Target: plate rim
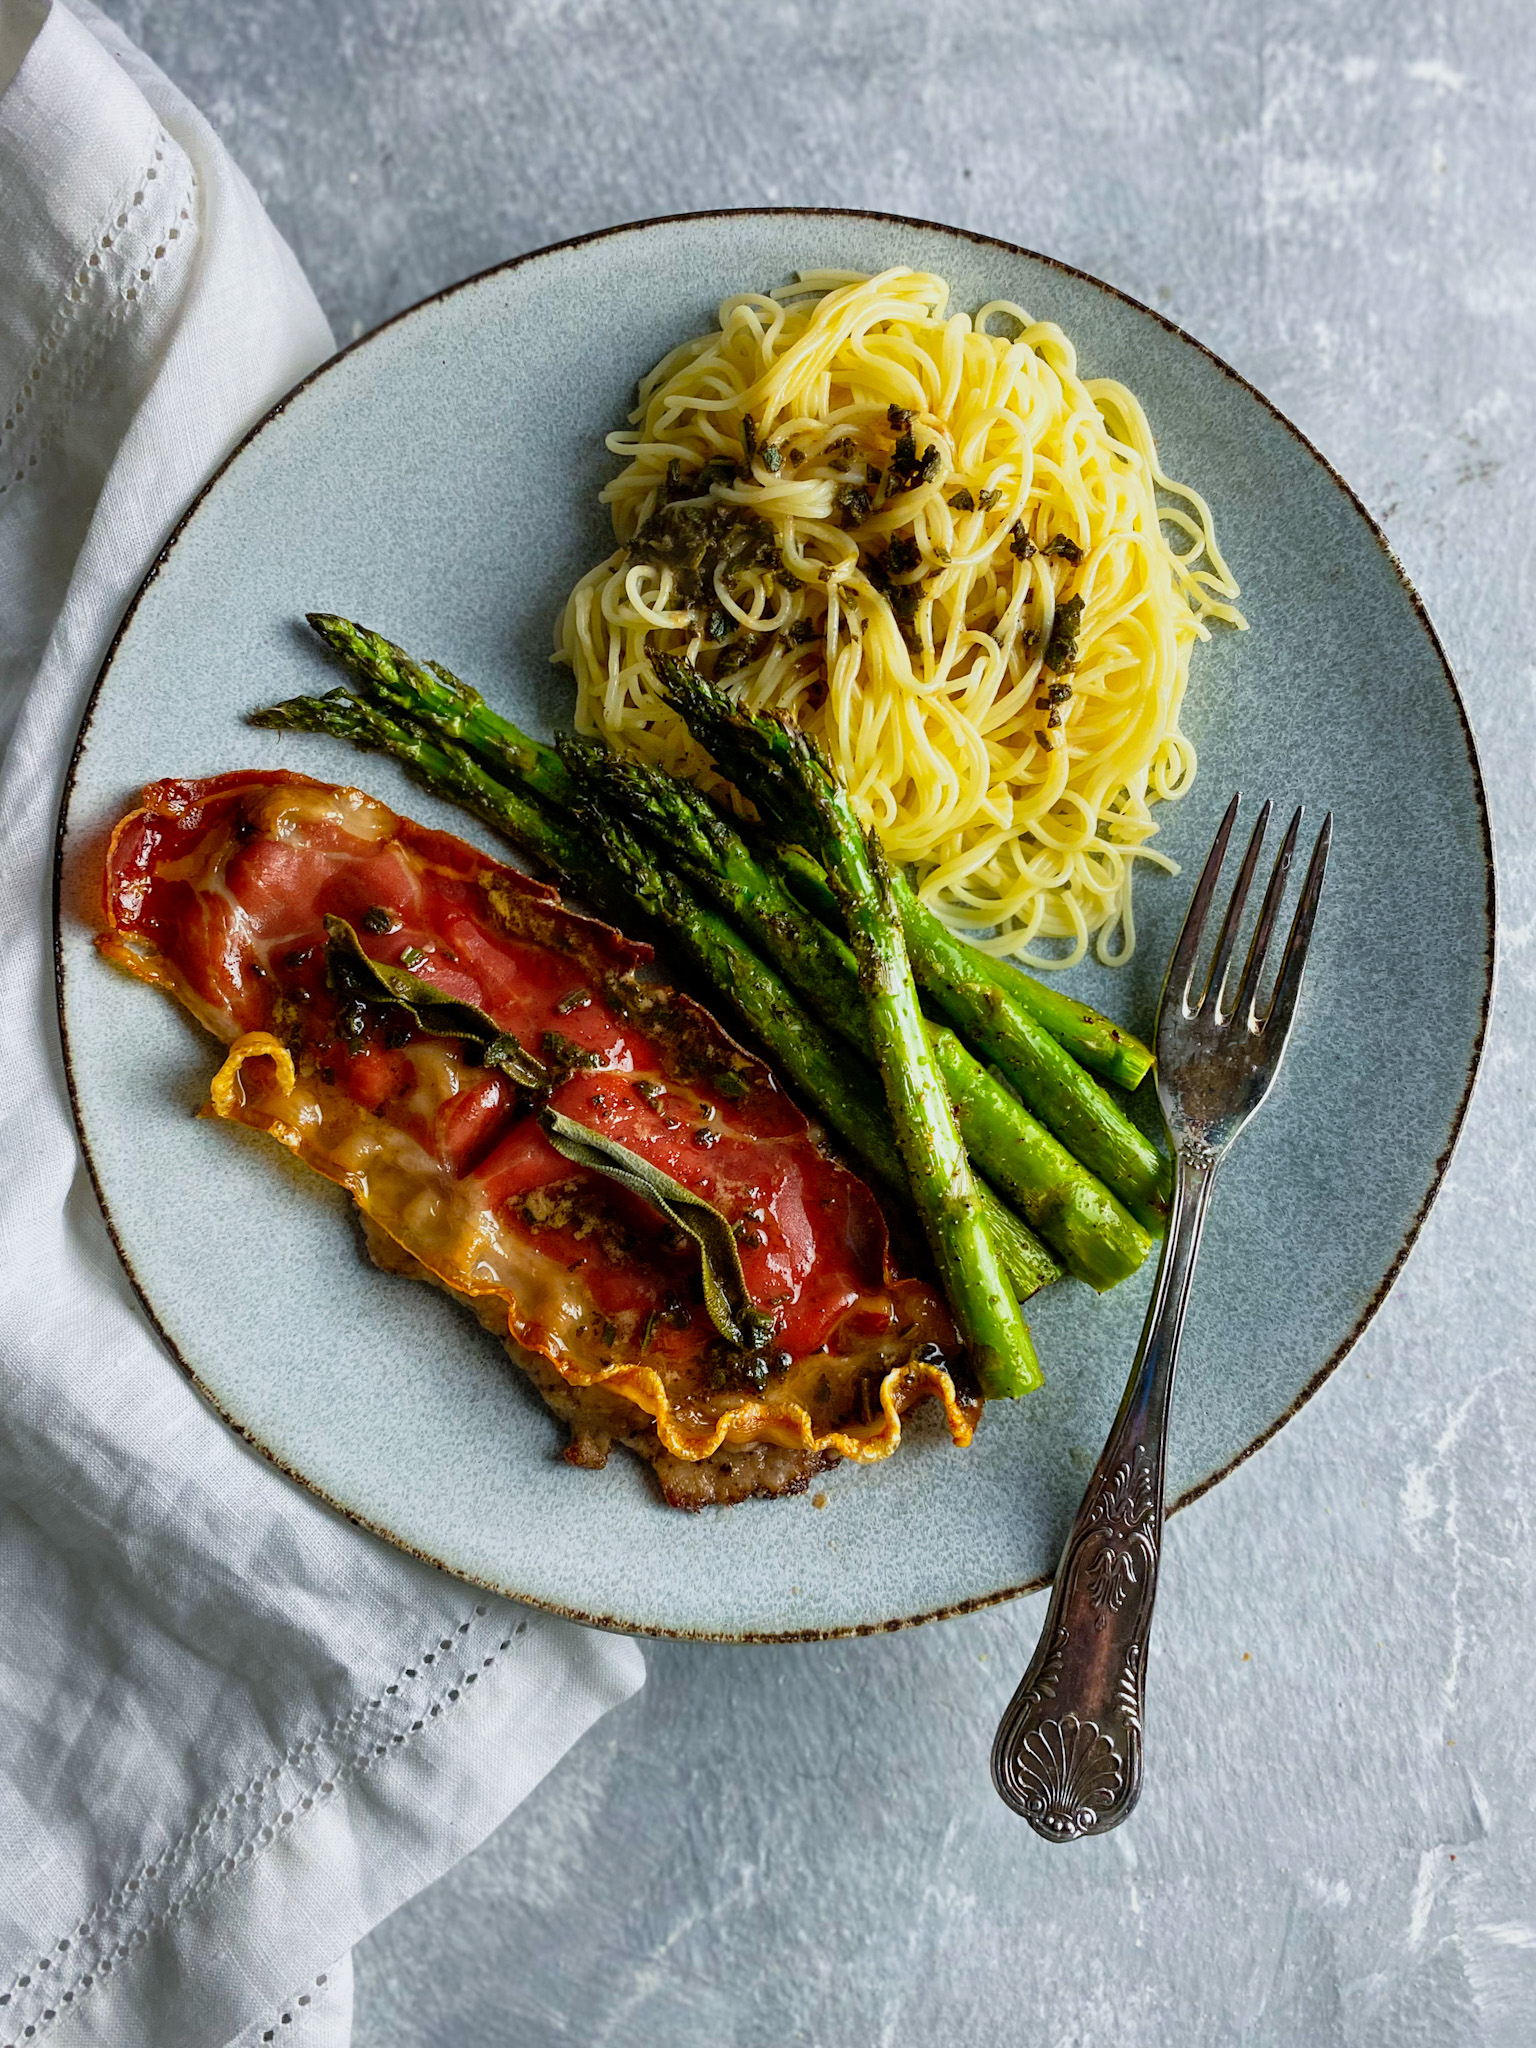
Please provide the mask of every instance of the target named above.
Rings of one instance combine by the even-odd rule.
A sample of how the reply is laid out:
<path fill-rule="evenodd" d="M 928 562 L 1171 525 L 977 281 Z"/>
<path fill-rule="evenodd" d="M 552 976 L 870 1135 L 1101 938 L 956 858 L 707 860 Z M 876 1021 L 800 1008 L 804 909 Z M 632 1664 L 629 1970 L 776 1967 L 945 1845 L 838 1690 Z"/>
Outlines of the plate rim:
<path fill-rule="evenodd" d="M 784 206 L 703 209 L 634 219 L 546 244 L 476 271 L 407 306 L 337 350 L 282 394 L 240 437 L 184 508 L 124 609 L 85 701 L 59 800 L 52 863 L 54 986 L 61 1055 L 76 1138 L 109 1239 L 145 1314 L 168 1355 L 222 1422 L 273 1465 L 346 1520 L 461 1582 L 581 1624 L 608 1631 L 663 1639 L 730 1644 L 786 1644 L 885 1635 L 986 1609 L 1046 1588 L 1051 1574 L 910 1615 L 837 1627 L 771 1631 L 676 1628 L 587 1611 L 525 1593 L 443 1561 L 380 1522 L 349 1507 L 277 1454 L 226 1408 L 169 1336 L 125 1248 L 96 1166 L 77 1089 L 66 1009 L 63 910 L 66 840 L 75 785 L 102 690 L 136 614 L 200 507 L 253 442 L 316 382 L 392 328 L 476 286 L 542 259 L 628 234 L 702 221 L 784 218 L 872 222 L 932 232 L 1037 263 L 1089 286 L 1139 313 L 1188 346 L 1270 414 L 1343 494 L 1386 559 L 1431 646 L 1460 726 L 1476 802 L 1484 880 L 1481 1006 L 1461 1094 L 1430 1180 L 1387 1270 L 1346 1336 L 1280 1414 L 1229 1460 L 1178 1495 L 1166 1508 L 1169 1516 L 1194 1503 L 1247 1462 L 1307 1405 L 1364 1334 L 1392 1290 L 1442 1187 L 1461 1135 L 1486 1050 L 1495 994 L 1498 950 L 1496 855 L 1487 792 L 1473 729 L 1460 686 L 1429 612 L 1379 523 L 1337 468 L 1273 400 L 1205 343 L 1160 311 L 1094 274 L 1046 253 L 980 231 L 878 209 Z"/>

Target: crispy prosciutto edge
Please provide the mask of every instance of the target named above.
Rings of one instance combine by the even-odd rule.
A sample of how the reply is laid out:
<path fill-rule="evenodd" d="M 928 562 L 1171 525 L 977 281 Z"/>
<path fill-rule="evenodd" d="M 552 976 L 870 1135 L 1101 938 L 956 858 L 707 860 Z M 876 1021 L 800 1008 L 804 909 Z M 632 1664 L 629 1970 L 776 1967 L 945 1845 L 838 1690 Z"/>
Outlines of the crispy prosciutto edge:
<path fill-rule="evenodd" d="M 694 1420 L 678 1413 L 660 1373 L 640 1362 L 582 1363 L 542 1320 L 528 1317 L 513 1288 L 496 1285 L 450 1257 L 444 1244 L 414 1228 L 397 1184 L 389 1200 L 337 1155 L 336 1133 L 384 1121 L 318 1076 L 298 1074 L 288 1045 L 270 1032 L 256 1029 L 237 1036 L 212 1083 L 206 1114 L 265 1132 L 324 1177 L 347 1189 L 361 1210 L 374 1263 L 430 1280 L 460 1298 L 497 1334 L 572 1431 L 570 1462 L 597 1466 L 615 1437 L 655 1464 L 665 1497 L 677 1507 L 801 1489 L 810 1475 L 843 1458 L 866 1463 L 887 1457 L 900 1443 L 902 1414 L 930 1395 L 940 1400 L 955 1444 L 969 1444 L 981 1405 L 973 1395 L 960 1393 L 944 1364 L 915 1352 L 952 1338 L 944 1308 L 923 1282 L 885 1277 L 901 1332 L 865 1342 L 862 1357 L 884 1368 L 867 1416 L 818 1431 L 803 1403 L 769 1391 L 713 1398 L 711 1415 Z M 106 930 L 96 940 L 102 954 L 137 977 L 165 988 L 228 1044 L 231 1027 L 153 944 L 120 923 L 113 881 L 124 838 L 163 804 L 185 802 L 190 792 L 243 779 L 223 776 L 208 784 L 162 783 L 148 786 L 141 805 L 118 822 L 106 859 Z M 550 907 L 610 954 L 621 948 L 636 963 L 648 955 L 606 928 L 560 907 L 558 893 L 446 836 L 394 820 L 401 837 L 450 846 L 492 876 L 497 888 Z M 767 1074 L 699 1007 L 656 986 L 631 982 L 636 1014 L 642 1017 L 662 1000 L 687 1007 L 738 1070 Z M 252 772 L 250 783 L 283 783 L 383 811 L 372 798 L 300 777 Z M 149 878 L 134 875 L 121 899 L 130 905 Z M 686 1468 L 706 1464 L 714 1468 L 691 1481 Z"/>
<path fill-rule="evenodd" d="M 812 1478 L 840 1463 L 837 1452 L 828 1448 L 793 1448 L 767 1441 L 723 1445 L 706 1459 L 683 1459 L 666 1450 L 656 1431 L 621 1398 L 602 1388 L 572 1387 L 540 1355 L 526 1351 L 509 1332 L 506 1303 L 496 1298 L 470 1296 L 450 1287 L 412 1257 L 365 1215 L 361 1220 L 369 1256 L 381 1270 L 424 1280 L 452 1296 L 504 1345 L 556 1417 L 570 1432 L 565 1461 L 582 1468 L 601 1469 L 615 1440 L 649 1464 L 667 1505 L 685 1511 L 804 1492 Z M 921 1403 L 931 1390 L 914 1374 L 893 1394 L 899 1414 Z"/>
<path fill-rule="evenodd" d="M 848 1427 L 817 1434 L 806 1409 L 795 1401 L 740 1394 L 706 1429 L 690 1429 L 673 1410 L 662 1376 L 648 1365 L 619 1363 L 587 1369 L 553 1342 L 530 1343 L 526 1324 L 513 1321 L 507 1332 L 521 1347 L 547 1360 L 571 1388 L 601 1388 L 621 1396 L 651 1420 L 661 1445 L 671 1456 L 692 1461 L 709 1457 L 724 1445 L 764 1442 L 856 1460 L 873 1461 L 888 1455 L 901 1440 L 900 1414 L 925 1392 L 942 1399 L 956 1443 L 968 1444 L 973 1428 L 944 1366 L 905 1359 L 888 1367 L 878 1388 L 882 1419 L 865 1433 Z M 445 1287 L 471 1300 L 494 1299 L 516 1315 L 517 1298 L 509 1289 L 474 1283 L 468 1274 L 451 1269 L 441 1251 L 426 1251 L 392 1203 L 385 1209 L 372 1199 L 367 1176 L 350 1170 L 308 1143 L 308 1091 L 297 1082 L 289 1050 L 269 1033 L 256 1032 L 238 1038 L 211 1084 L 209 1110 L 213 1116 L 265 1132 L 324 1177 L 347 1190 L 366 1217 Z M 248 1099 L 241 1083 L 242 1068 L 250 1060 L 271 1061 L 274 1080 Z M 911 1352 L 915 1339 L 899 1339 L 901 1351 Z M 917 1283 L 895 1282 L 895 1288 L 917 1291 Z M 911 1304 L 921 1316 L 921 1301 Z"/>

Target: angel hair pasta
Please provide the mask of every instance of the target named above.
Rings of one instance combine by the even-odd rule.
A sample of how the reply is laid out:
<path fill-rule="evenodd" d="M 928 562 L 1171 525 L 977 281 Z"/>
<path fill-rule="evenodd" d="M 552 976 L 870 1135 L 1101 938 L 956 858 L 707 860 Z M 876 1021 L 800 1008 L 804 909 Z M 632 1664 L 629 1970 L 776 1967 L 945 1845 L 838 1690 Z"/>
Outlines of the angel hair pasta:
<path fill-rule="evenodd" d="M 557 654 L 576 674 L 578 728 L 710 787 L 724 787 L 659 692 L 647 658 L 658 650 L 688 659 L 754 710 L 773 710 L 814 733 L 893 860 L 913 866 L 924 899 L 977 944 L 1043 966 L 1070 966 L 1094 940 L 1102 960 L 1123 962 L 1134 948 L 1131 878 L 1137 858 L 1174 865 L 1149 848 L 1155 802 L 1183 795 L 1195 774 L 1195 751 L 1178 724 L 1191 649 L 1213 619 L 1243 625 L 1204 500 L 1163 476 L 1142 407 L 1119 383 L 1079 378 L 1074 349 L 1062 331 L 1005 302 L 949 314 L 949 286 L 936 275 L 896 269 L 874 277 L 813 270 L 771 295 L 743 294 L 720 305 L 717 327 L 673 349 L 642 382 L 631 425 L 606 443 L 627 465 L 603 492 L 620 546 L 572 591 L 559 626 Z"/>

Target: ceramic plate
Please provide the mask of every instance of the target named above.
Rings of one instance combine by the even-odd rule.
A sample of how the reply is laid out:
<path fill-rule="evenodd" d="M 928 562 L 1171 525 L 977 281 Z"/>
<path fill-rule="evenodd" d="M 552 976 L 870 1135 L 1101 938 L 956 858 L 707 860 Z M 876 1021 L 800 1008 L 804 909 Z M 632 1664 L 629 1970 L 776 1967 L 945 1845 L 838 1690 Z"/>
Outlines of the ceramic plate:
<path fill-rule="evenodd" d="M 1381 1301 L 1433 1199 L 1473 1081 L 1492 983 L 1492 865 L 1479 770 L 1457 690 L 1423 610 L 1359 502 L 1296 431 L 1232 371 L 1151 311 L 1046 257 L 932 225 L 847 213 L 755 212 L 656 221 L 538 252 L 428 300 L 337 357 L 273 411 L 198 499 L 130 610 L 88 710 L 61 825 L 60 1003 L 81 1138 L 122 1257 L 164 1340 L 218 1412 L 280 1465 L 361 1522 L 468 1579 L 607 1626 L 728 1638 L 781 1638 L 887 1628 L 1009 1596 L 1047 1579 L 1137 1342 L 1151 1271 L 1102 1300 L 1066 1282 L 1032 1305 L 1048 1387 L 1022 1403 L 993 1405 L 967 1453 L 924 1418 L 886 1464 L 831 1473 L 809 1496 L 687 1516 L 662 1508 L 639 1462 L 617 1451 L 600 1474 L 560 1462 L 561 1431 L 492 1340 L 444 1298 L 368 1267 L 344 1197 L 251 1132 L 192 1120 L 218 1055 L 168 999 L 104 966 L 91 951 L 91 908 L 105 831 L 148 779 L 280 766 L 359 784 L 428 823 L 482 836 L 382 762 L 333 742 L 248 729 L 249 709 L 335 680 L 299 619 L 308 608 L 343 612 L 450 666 L 536 733 L 567 724 L 572 688 L 548 654 L 566 590 L 612 543 L 596 494 L 615 468 L 602 437 L 625 420 L 636 378 L 734 291 L 779 285 L 798 268 L 920 266 L 948 276 L 960 307 L 1006 297 L 1066 328 L 1088 373 L 1121 378 L 1143 399 L 1167 469 L 1208 496 L 1253 629 L 1196 649 L 1186 720 L 1202 762 L 1191 796 L 1161 812 L 1158 846 L 1196 867 L 1233 788 L 1336 812 L 1335 851 L 1294 1046 L 1270 1103 L 1234 1152 L 1218 1192 L 1189 1321 L 1170 1453 L 1169 1498 L 1188 1502 L 1274 1433 L 1340 1360 Z M 1145 1032 L 1193 875 L 1146 875 L 1137 900 L 1141 950 L 1129 970 L 1077 969 L 1067 984 Z"/>

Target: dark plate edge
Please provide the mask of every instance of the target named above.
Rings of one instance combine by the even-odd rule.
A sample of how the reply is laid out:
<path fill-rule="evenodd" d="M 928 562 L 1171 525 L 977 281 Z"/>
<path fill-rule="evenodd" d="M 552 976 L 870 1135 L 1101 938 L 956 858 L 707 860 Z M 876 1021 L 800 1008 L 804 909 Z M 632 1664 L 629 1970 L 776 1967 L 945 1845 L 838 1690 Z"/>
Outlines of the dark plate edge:
<path fill-rule="evenodd" d="M 1429 1185 L 1386 1273 L 1347 1336 L 1280 1415 L 1234 1457 L 1178 1496 L 1167 1509 L 1171 1515 L 1195 1502 L 1248 1460 L 1302 1410 L 1357 1343 L 1390 1293 L 1434 1203 L 1461 1135 L 1487 1041 L 1495 985 L 1497 897 L 1494 846 L 1484 781 L 1467 707 L 1437 631 L 1387 537 L 1354 489 L 1303 432 L 1267 396 L 1210 348 L 1155 309 L 1090 273 L 1048 255 L 974 231 L 876 209 L 782 207 L 711 209 L 647 218 L 568 238 L 489 267 L 414 303 L 342 348 L 293 386 L 240 438 L 186 507 L 122 614 L 87 700 L 63 785 L 57 820 L 53 872 L 54 975 L 61 1053 L 78 1143 L 110 1240 L 157 1336 L 202 1398 L 234 1432 L 280 1470 L 353 1524 L 466 1583 L 576 1622 L 610 1631 L 677 1640 L 760 1644 L 818 1641 L 887 1634 L 975 1612 L 1045 1588 L 1048 1575 L 921 1613 L 840 1628 L 735 1633 L 678 1629 L 564 1607 L 446 1565 L 379 1523 L 353 1512 L 283 1460 L 225 1410 L 167 1334 L 123 1247 L 91 1153 L 76 1087 L 66 1018 L 62 918 L 64 851 L 70 805 L 99 695 L 137 609 L 204 500 L 250 444 L 320 377 L 396 324 L 459 293 L 538 259 L 615 237 L 687 221 L 754 217 L 868 221 L 935 232 L 1030 260 L 1095 288 L 1148 318 L 1196 351 L 1272 416 L 1325 472 L 1353 507 L 1390 565 L 1432 646 L 1461 728 L 1481 826 L 1485 882 L 1484 983 L 1480 1018 L 1461 1097 Z"/>

